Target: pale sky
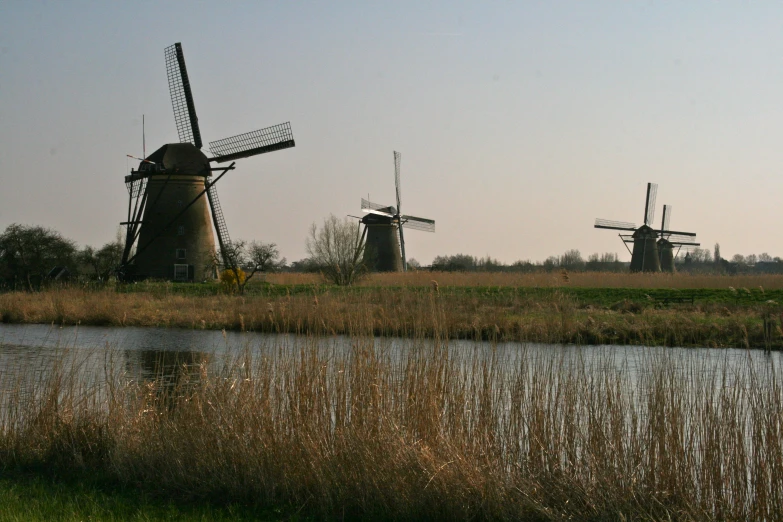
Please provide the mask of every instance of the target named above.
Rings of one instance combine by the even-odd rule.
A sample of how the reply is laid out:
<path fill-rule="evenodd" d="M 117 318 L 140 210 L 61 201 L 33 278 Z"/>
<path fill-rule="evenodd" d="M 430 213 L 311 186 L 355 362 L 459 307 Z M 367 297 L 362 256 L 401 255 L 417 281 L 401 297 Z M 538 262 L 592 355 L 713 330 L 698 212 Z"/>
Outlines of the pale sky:
<path fill-rule="evenodd" d="M 614 232 L 592 228 L 595 217 L 641 222 L 647 181 L 659 183 L 656 222 L 664 203 L 673 206 L 671 228 L 696 232 L 706 248 L 719 241 L 724 256 L 766 252 L 783 256 L 783 238 L 775 225 L 781 214 L 783 146 L 783 2 L 385 2 L 46 2 L 3 0 L 0 7 L 0 231 L 13 222 L 48 226 L 83 245 L 99 246 L 111 240 L 126 215 L 127 193 L 122 178 L 134 166 L 125 156 L 142 154 L 141 117 L 146 114 L 147 153 L 177 138 L 164 65 L 164 47 L 182 42 L 204 143 L 291 120 L 297 147 L 244 160 L 217 185 L 231 238 L 275 242 L 290 262 L 304 257 L 308 225 L 330 215 L 359 214 L 362 195 L 382 204 L 394 204 L 393 150 L 402 152 L 402 212 L 437 220 L 435 235 L 411 230 L 405 236 L 408 255 L 427 265 L 437 255 L 464 253 L 512 262 L 519 259 L 541 260 L 576 247 L 584 254 L 615 251 L 625 260 L 630 258 Z"/>

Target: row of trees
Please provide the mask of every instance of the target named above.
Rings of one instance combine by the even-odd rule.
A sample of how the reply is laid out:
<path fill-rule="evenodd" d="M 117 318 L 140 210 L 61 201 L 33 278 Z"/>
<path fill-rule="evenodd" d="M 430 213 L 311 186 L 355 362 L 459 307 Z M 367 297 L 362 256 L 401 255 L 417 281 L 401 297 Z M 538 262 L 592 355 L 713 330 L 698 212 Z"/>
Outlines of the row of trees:
<path fill-rule="evenodd" d="M 765 252 L 760 254 L 750 254 L 746 256 L 740 254 L 736 254 L 730 259 L 726 259 L 725 261 L 738 264 L 753 266 L 759 263 L 776 263 L 781 262 L 781 258 L 772 256 Z M 709 249 L 695 248 L 689 255 L 691 262 L 708 264 L 718 262 L 725 259 L 720 256 L 720 245 L 716 244 L 712 253 Z"/>
<path fill-rule="evenodd" d="M 122 253 L 122 243 L 119 238 L 98 249 L 89 246 L 79 250 L 75 242 L 62 236 L 59 232 L 44 227 L 12 224 L 0 235 L 0 286 L 15 289 L 37 290 L 48 280 L 55 280 L 77 275 L 90 279 L 107 280 L 119 263 Z"/>
<path fill-rule="evenodd" d="M 680 270 L 694 272 L 724 273 L 729 274 L 758 272 L 763 273 L 783 273 L 783 260 L 779 257 L 773 257 L 767 253 L 744 255 L 736 254 L 729 259 L 722 258 L 720 245 L 716 243 L 713 249 L 697 248 L 686 254 L 681 260 Z"/>
<path fill-rule="evenodd" d="M 98 249 L 88 245 L 80 250 L 74 241 L 64 237 L 57 231 L 43 227 L 12 224 L 0 235 L 0 288 L 33 291 L 40 289 L 46 282 L 77 278 L 81 280 L 108 281 L 120 264 L 124 243 L 121 235 Z M 320 272 L 336 284 L 350 284 L 366 271 L 363 265 L 364 245 L 361 231 L 353 221 L 339 219 L 333 215 L 326 219 L 320 228 L 313 224 L 306 242 L 309 258 L 293 264 L 292 269 Z M 240 240 L 232 244 L 229 254 L 238 266 L 238 270 L 228 275 L 224 272 L 222 277 L 241 292 L 256 273 L 273 272 L 288 268 L 286 259 L 281 257 L 276 244 L 257 241 L 248 242 Z M 219 251 L 213 256 L 212 265 L 219 268 L 222 264 L 223 254 Z"/>
<path fill-rule="evenodd" d="M 64 237 L 57 231 L 43 227 L 11 224 L 0 235 L 0 289 L 6 289 L 36 291 L 48 282 L 70 279 L 105 282 L 112 278 L 121 261 L 124 243 L 121 235 L 99 248 L 88 246 L 79 249 L 74 241 Z M 241 291 L 244 286 L 256 273 L 276 271 L 286 267 L 286 259 L 281 257 L 275 243 L 236 241 L 232 247 L 232 254 L 242 270 L 242 277 L 235 280 Z M 222 255 L 218 251 L 213 262 L 216 267 L 221 264 Z"/>
<path fill-rule="evenodd" d="M 579 250 L 572 249 L 565 252 L 560 256 L 551 256 L 542 262 L 532 262 L 528 260 L 522 260 L 509 264 L 505 264 L 489 256 L 481 258 L 463 254 L 436 257 L 433 261 L 431 269 L 442 271 L 476 271 L 499 272 L 522 272 L 551 271 L 557 269 L 564 269 L 576 271 L 586 270 L 593 271 L 620 271 L 627 270 L 629 263 L 621 262 L 615 253 L 592 254 L 585 260 Z"/>
<path fill-rule="evenodd" d="M 108 281 L 121 261 L 123 243 L 121 236 L 97 249 L 90 246 L 79 249 L 74 241 L 63 237 L 59 232 L 43 227 L 12 224 L 0 235 L 0 287 L 16 289 L 38 290 L 46 281 L 69 277 L 78 277 L 84 280 Z M 312 224 L 306 242 L 307 258 L 293 263 L 289 266 L 274 243 L 235 241 L 230 253 L 242 271 L 234 272 L 232 282 L 240 292 L 255 274 L 283 270 L 306 272 L 319 272 L 336 285 L 350 285 L 368 271 L 364 264 L 365 246 L 361 228 L 355 221 L 330 215 L 320 227 Z M 620 261 L 616 253 L 593 254 L 584 259 L 579 250 L 571 249 L 558 256 L 551 256 L 542 262 L 518 261 L 508 265 L 490 257 L 479 258 L 464 254 L 438 256 L 433 261 L 431 270 L 448 271 L 531 272 L 564 269 L 571 271 L 626 271 L 629 263 Z M 783 272 L 783 261 L 766 253 L 745 256 L 737 254 L 730 260 L 722 258 L 719 243 L 713 250 L 698 248 L 678 258 L 679 269 L 685 271 L 703 271 L 733 273 L 753 271 Z M 216 268 L 222 264 L 222 254 L 217 252 L 212 263 Z M 420 269 L 420 264 L 413 258 L 407 263 L 411 269 Z"/>

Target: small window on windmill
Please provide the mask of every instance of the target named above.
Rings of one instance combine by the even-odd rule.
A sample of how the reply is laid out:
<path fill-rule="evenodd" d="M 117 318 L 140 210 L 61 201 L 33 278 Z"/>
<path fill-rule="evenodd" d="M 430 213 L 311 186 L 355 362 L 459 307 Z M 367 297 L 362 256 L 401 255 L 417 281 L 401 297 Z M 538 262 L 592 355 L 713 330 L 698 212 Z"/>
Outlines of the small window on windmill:
<path fill-rule="evenodd" d="M 185 229 L 184 225 L 179 225 L 178 228 L 178 232 L 177 232 L 179 236 L 184 236 L 185 234 Z"/>
<path fill-rule="evenodd" d="M 176 249 L 176 258 L 179 260 L 184 260 L 186 257 L 186 249 Z"/>
<path fill-rule="evenodd" d="M 177 202 L 177 206 L 181 208 L 183 206 L 183 202 L 182 200 L 178 200 Z"/>
<path fill-rule="evenodd" d="M 174 264 L 174 281 L 188 281 L 188 264 Z"/>

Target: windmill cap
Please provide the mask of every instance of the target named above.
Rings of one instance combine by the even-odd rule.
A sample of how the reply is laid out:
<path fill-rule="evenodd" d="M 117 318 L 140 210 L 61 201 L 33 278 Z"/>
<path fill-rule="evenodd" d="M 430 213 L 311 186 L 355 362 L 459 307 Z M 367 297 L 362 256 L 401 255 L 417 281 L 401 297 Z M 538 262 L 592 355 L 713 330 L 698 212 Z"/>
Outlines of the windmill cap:
<path fill-rule="evenodd" d="M 632 236 L 633 238 L 652 237 L 657 237 L 656 231 L 647 225 L 642 225 L 634 232 Z"/>
<path fill-rule="evenodd" d="M 147 160 L 161 165 L 168 170 L 176 170 L 178 174 L 187 175 L 209 176 L 211 173 L 209 165 L 209 160 L 203 152 L 192 144 L 188 143 L 174 143 L 164 145 L 148 156 Z"/>
<path fill-rule="evenodd" d="M 389 225 L 393 224 L 393 221 L 396 222 L 391 216 L 386 216 L 372 213 L 368 213 L 363 217 L 361 221 L 366 225 Z"/>

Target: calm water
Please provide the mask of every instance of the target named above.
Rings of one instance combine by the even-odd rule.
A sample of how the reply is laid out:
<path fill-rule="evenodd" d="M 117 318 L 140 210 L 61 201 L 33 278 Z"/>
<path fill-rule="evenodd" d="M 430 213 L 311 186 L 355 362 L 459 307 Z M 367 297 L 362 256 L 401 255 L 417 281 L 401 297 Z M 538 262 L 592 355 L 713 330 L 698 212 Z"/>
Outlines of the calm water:
<path fill-rule="evenodd" d="M 294 350 L 317 343 L 319 347 L 337 354 L 355 348 L 355 340 L 342 336 L 326 337 L 315 340 L 302 336 L 158 328 L 60 327 L 45 325 L 0 325 L 0 393 L 44 377 L 57 365 L 76 368 L 84 383 L 105 382 L 108 374 L 121 374 L 136 380 L 159 378 L 174 381 L 187 372 L 197 375 L 201 365 L 219 366 L 226 357 L 247 349 L 256 354 Z M 584 346 L 507 343 L 492 344 L 467 341 L 448 341 L 450 353 L 470 357 L 497 357 L 511 363 L 502 367 L 513 368 L 520 357 L 535 358 L 540 361 L 552 358 L 567 363 L 577 361 L 583 364 L 609 366 L 625 373 L 633 381 L 650 366 L 651 361 L 664 357 L 691 372 L 725 372 L 730 375 L 746 375 L 751 371 L 759 375 L 777 376 L 782 361 L 780 352 L 768 353 L 738 349 L 672 348 L 628 346 Z M 393 357 L 415 350 L 430 341 L 398 339 L 374 339 L 375 348 Z"/>

